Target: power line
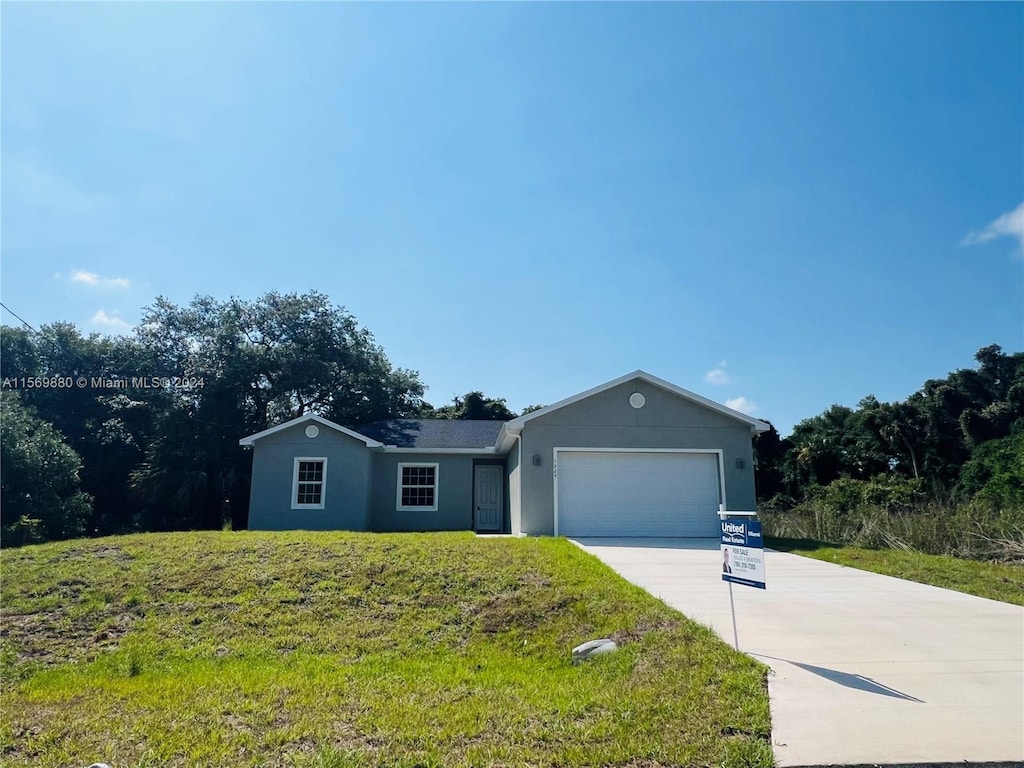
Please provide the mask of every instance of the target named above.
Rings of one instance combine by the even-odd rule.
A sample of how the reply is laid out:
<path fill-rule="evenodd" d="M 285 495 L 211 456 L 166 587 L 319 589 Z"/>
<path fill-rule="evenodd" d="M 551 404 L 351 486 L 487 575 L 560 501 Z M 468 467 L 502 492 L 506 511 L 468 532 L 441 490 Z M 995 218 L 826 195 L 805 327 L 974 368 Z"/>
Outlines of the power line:
<path fill-rule="evenodd" d="M 18 315 L 6 305 L 0 302 L 0 306 L 10 314 L 17 318 L 21 323 L 38 336 L 47 342 L 56 353 L 61 354 L 62 350 L 61 349 L 52 338 L 42 333 Z"/>
<path fill-rule="evenodd" d="M 39 335 L 44 335 L 16 313 L 0 301 L 0 306 L 10 314 L 12 315 L 28 328 Z"/>

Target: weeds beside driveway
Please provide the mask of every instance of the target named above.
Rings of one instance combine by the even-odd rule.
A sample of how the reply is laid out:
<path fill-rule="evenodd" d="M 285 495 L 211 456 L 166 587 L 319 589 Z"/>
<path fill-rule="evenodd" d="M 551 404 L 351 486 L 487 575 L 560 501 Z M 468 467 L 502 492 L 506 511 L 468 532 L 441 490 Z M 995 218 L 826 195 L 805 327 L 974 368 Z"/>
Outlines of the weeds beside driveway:
<path fill-rule="evenodd" d="M 0 737 L 0 763 L 6 766 L 77 766 L 103 760 L 113 766 L 445 766 L 769 766 L 772 762 L 766 668 L 729 648 L 711 632 L 612 574 L 610 570 L 566 540 L 477 538 L 467 534 L 213 533 L 132 535 L 43 545 L 3 551 Z M 617 638 L 622 650 L 574 668 L 568 661 L 572 646 L 603 635 Z"/>

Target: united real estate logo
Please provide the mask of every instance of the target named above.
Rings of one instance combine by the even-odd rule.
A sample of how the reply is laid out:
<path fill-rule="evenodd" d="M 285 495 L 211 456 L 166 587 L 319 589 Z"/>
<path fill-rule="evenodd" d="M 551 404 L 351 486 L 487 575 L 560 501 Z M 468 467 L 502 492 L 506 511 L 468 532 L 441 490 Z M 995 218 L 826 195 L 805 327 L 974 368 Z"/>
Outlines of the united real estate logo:
<path fill-rule="evenodd" d="M 763 540 L 760 521 L 721 521 L 722 580 L 762 589 L 766 588 L 765 579 Z"/>

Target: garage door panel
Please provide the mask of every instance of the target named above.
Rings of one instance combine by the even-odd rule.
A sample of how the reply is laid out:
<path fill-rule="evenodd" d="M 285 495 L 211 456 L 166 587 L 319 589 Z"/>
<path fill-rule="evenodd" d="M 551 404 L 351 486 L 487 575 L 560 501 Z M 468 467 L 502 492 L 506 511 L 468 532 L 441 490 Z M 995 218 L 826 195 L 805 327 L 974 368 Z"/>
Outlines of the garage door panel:
<path fill-rule="evenodd" d="M 569 536 L 716 536 L 718 531 L 719 478 L 717 453 L 560 451 L 558 455 L 558 533 Z"/>

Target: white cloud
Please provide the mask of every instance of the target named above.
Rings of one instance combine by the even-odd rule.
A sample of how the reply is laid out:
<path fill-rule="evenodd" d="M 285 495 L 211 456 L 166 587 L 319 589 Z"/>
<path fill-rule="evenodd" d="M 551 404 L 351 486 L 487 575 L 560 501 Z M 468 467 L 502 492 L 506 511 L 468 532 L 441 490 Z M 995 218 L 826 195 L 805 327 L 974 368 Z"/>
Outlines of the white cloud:
<path fill-rule="evenodd" d="M 709 371 L 705 374 L 705 378 L 708 383 L 715 385 L 726 385 L 731 383 L 731 379 L 725 371 L 728 362 L 723 358 L 716 368 Z"/>
<path fill-rule="evenodd" d="M 70 279 L 73 282 L 78 282 L 90 285 L 97 285 L 99 282 L 99 276 L 95 273 L 77 270 L 71 274 Z"/>
<path fill-rule="evenodd" d="M 1015 238 L 1024 250 L 1024 203 L 1021 203 L 1017 208 L 1001 215 L 979 232 L 971 232 L 961 241 L 961 245 L 973 245 L 983 243 L 1004 236 Z"/>
<path fill-rule="evenodd" d="M 709 371 L 706 373 L 705 378 L 708 383 L 715 385 L 724 385 L 729 384 L 731 380 L 727 373 L 720 367 Z"/>
<path fill-rule="evenodd" d="M 129 279 L 121 277 L 102 277 L 96 273 L 83 270 L 74 270 L 69 277 L 70 281 L 91 286 L 103 286 L 117 288 L 129 288 L 131 284 Z"/>
<path fill-rule="evenodd" d="M 114 329 L 123 330 L 130 328 L 130 324 L 118 317 L 116 312 L 108 315 L 102 308 L 91 317 L 90 321 L 94 324 Z"/>
<path fill-rule="evenodd" d="M 753 402 L 742 396 L 739 397 L 727 399 L 725 403 L 728 408 L 750 415 L 758 410 L 758 406 Z"/>

